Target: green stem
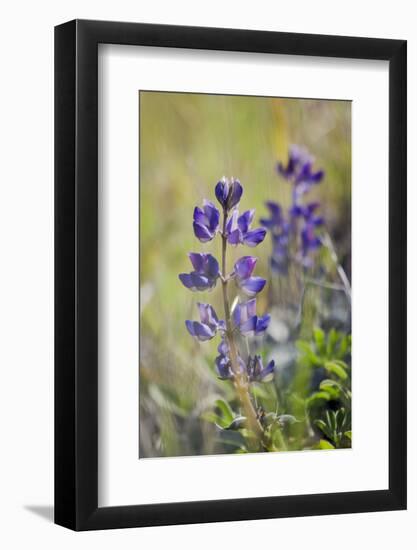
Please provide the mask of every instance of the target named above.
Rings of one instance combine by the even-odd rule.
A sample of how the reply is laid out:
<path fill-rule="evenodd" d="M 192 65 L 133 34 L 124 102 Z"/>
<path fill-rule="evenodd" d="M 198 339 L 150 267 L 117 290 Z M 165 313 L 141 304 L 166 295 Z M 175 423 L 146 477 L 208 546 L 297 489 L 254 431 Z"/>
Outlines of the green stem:
<path fill-rule="evenodd" d="M 238 354 L 236 345 L 231 317 L 231 312 L 228 294 L 228 282 L 226 265 L 227 238 L 226 233 L 227 213 L 224 209 L 223 214 L 222 249 L 222 286 L 226 328 L 226 335 L 229 351 L 231 366 L 234 376 L 234 385 L 246 416 L 247 420 L 247 427 L 260 439 L 263 434 L 263 428 L 258 418 L 250 397 L 247 377 L 240 371 L 238 360 Z"/>

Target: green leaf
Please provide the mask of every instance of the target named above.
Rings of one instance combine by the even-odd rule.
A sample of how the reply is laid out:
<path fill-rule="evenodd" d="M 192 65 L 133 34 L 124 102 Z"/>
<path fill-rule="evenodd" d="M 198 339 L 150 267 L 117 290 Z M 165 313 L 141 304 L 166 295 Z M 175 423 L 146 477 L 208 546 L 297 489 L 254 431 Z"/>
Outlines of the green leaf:
<path fill-rule="evenodd" d="M 290 425 L 299 422 L 293 415 L 287 414 L 283 414 L 279 416 L 278 415 L 277 419 L 280 425 L 283 426 Z"/>
<path fill-rule="evenodd" d="M 350 345 L 349 341 L 349 337 L 346 335 L 345 335 L 340 342 L 338 353 L 339 358 L 343 358 L 347 353 L 349 349 Z"/>
<path fill-rule="evenodd" d="M 337 332 L 333 327 L 329 332 L 328 334 L 327 341 L 327 346 L 326 351 L 327 357 L 331 357 L 333 356 L 335 351 L 335 347 L 339 339 L 339 336 Z"/>
<path fill-rule="evenodd" d="M 230 406 L 225 400 L 221 399 L 217 399 L 215 402 L 215 406 L 221 411 L 224 422 L 228 425 L 232 422 L 234 418 L 234 414 Z"/>
<path fill-rule="evenodd" d="M 331 439 L 332 437 L 331 431 L 326 423 L 322 420 L 318 419 L 319 420 L 315 420 L 314 424 L 322 431 L 324 435 L 325 435 Z"/>
<path fill-rule="evenodd" d="M 305 341 L 300 340 L 296 342 L 296 346 L 301 353 L 308 359 L 311 364 L 316 365 L 316 366 L 321 365 L 321 362 L 319 358 L 314 352 L 309 343 Z"/>
<path fill-rule="evenodd" d="M 331 398 L 336 399 L 339 397 L 341 391 L 342 391 L 341 387 L 338 382 L 335 381 L 330 379 L 324 379 L 320 384 L 319 388 L 324 391 L 328 393 Z"/>
<path fill-rule="evenodd" d="M 348 432 L 347 430 L 344 434 L 344 436 L 350 440 L 352 440 L 352 432 L 350 429 Z"/>
<path fill-rule="evenodd" d="M 246 417 L 242 416 L 238 416 L 226 427 L 223 428 L 226 430 L 237 430 L 241 429 L 245 427 L 246 419 Z"/>
<path fill-rule="evenodd" d="M 330 449 L 335 449 L 335 448 L 329 441 L 322 439 L 317 443 L 316 448 L 319 449 L 323 450 Z"/>
<path fill-rule="evenodd" d="M 311 406 L 313 404 L 317 402 L 324 401 L 328 401 L 332 398 L 331 397 L 329 393 L 325 391 L 319 391 L 321 392 L 316 392 L 311 395 L 306 401 L 307 406 Z"/>
<path fill-rule="evenodd" d="M 327 371 L 334 374 L 338 377 L 343 380 L 346 380 L 348 376 L 345 370 L 340 364 L 342 362 L 331 361 L 327 361 L 324 366 Z"/>
<path fill-rule="evenodd" d="M 325 354 L 325 334 L 323 330 L 319 328 L 315 328 L 314 331 L 314 337 L 316 344 L 317 349 L 318 351 L 321 355 Z"/>

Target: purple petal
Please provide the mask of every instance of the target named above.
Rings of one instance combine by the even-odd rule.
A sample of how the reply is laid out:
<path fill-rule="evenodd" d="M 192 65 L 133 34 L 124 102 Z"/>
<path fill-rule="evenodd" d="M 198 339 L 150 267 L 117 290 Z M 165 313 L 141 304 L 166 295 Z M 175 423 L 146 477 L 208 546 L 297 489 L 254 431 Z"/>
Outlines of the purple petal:
<path fill-rule="evenodd" d="M 280 204 L 270 201 L 268 201 L 265 203 L 271 214 L 271 216 L 275 219 L 279 220 L 280 219 L 282 214 L 282 210 Z"/>
<path fill-rule="evenodd" d="M 197 207 L 195 207 L 193 214 L 193 220 L 198 223 L 204 226 L 207 220 L 206 216 L 204 212 L 201 208 Z"/>
<path fill-rule="evenodd" d="M 215 336 L 215 331 L 205 324 L 194 321 L 186 321 L 186 326 L 190 334 L 196 338 L 201 341 L 206 341 L 211 339 Z"/>
<path fill-rule="evenodd" d="M 241 333 L 243 334 L 247 334 L 255 331 L 257 323 L 257 318 L 258 317 L 254 316 L 249 318 L 246 322 L 242 323 L 239 328 Z"/>
<path fill-rule="evenodd" d="M 202 242 L 207 242 L 213 239 L 214 235 L 215 234 L 211 233 L 207 227 L 196 222 L 194 222 L 193 225 L 194 233 L 197 238 Z"/>
<path fill-rule="evenodd" d="M 309 219 L 314 212 L 320 207 L 320 203 L 318 202 L 311 202 L 313 203 L 309 203 L 304 209 L 303 213 L 306 219 Z"/>
<path fill-rule="evenodd" d="M 316 227 L 324 225 L 325 221 L 323 217 L 317 217 L 313 219 L 312 222 Z"/>
<path fill-rule="evenodd" d="M 242 235 L 239 229 L 237 229 L 233 231 L 228 235 L 228 243 L 232 245 L 237 245 L 242 242 Z"/>
<path fill-rule="evenodd" d="M 255 211 L 254 209 L 245 212 L 239 217 L 237 222 L 238 226 L 242 233 L 246 233 L 248 231 L 251 224 L 252 223 Z"/>
<path fill-rule="evenodd" d="M 217 357 L 216 356 L 215 363 L 217 372 L 220 378 L 224 380 L 231 379 L 233 376 L 233 374 L 230 367 L 230 363 L 229 359 L 222 355 L 221 355 Z"/>
<path fill-rule="evenodd" d="M 202 323 L 209 325 L 211 327 L 217 327 L 218 323 L 218 318 L 215 311 L 213 307 L 209 304 L 198 303 L 197 306 L 198 306 L 200 318 Z"/>
<path fill-rule="evenodd" d="M 215 285 L 216 281 L 211 280 L 205 276 L 199 274 L 195 272 L 191 272 L 193 273 L 187 274 L 183 273 L 179 275 L 179 278 L 185 287 L 193 291 L 199 290 L 200 291 L 207 290 L 211 288 Z"/>
<path fill-rule="evenodd" d="M 226 233 L 229 235 L 235 230 L 238 228 L 237 219 L 238 221 L 239 211 L 236 209 L 234 209 L 227 222 L 226 227 Z"/>
<path fill-rule="evenodd" d="M 185 322 L 186 326 L 187 329 L 192 336 L 195 336 L 194 326 L 194 322 L 190 320 L 186 320 Z"/>
<path fill-rule="evenodd" d="M 235 179 L 233 179 L 231 183 L 231 188 L 229 192 L 227 203 L 228 208 L 230 209 L 237 205 L 239 202 L 241 198 L 243 191 L 243 189 L 241 185 L 239 180 Z"/>
<path fill-rule="evenodd" d="M 272 359 L 267 366 L 262 370 L 261 371 L 259 377 L 262 382 L 268 382 L 272 380 L 273 378 L 275 366 L 275 363 Z"/>
<path fill-rule="evenodd" d="M 191 274 L 181 273 L 180 275 L 179 273 L 179 278 L 184 286 L 189 289 L 192 290 L 193 290 L 194 286 L 194 282 L 192 278 Z"/>
<path fill-rule="evenodd" d="M 235 263 L 234 270 L 236 274 L 239 279 L 246 279 L 250 277 L 256 265 L 257 258 L 250 256 L 244 256 Z"/>
<path fill-rule="evenodd" d="M 256 299 L 252 299 L 245 302 L 238 304 L 234 312 L 234 316 L 235 324 L 239 325 L 246 322 L 250 317 L 256 316 Z"/>
<path fill-rule="evenodd" d="M 225 356 L 226 355 L 227 355 L 229 351 L 229 347 L 225 339 L 223 337 L 217 349 L 220 354 Z"/>
<path fill-rule="evenodd" d="M 299 217 L 305 215 L 304 209 L 302 207 L 295 204 L 289 209 L 289 213 L 291 217 Z"/>
<path fill-rule="evenodd" d="M 226 204 L 229 188 L 228 184 L 225 180 L 221 180 L 216 184 L 215 189 L 215 194 L 218 201 L 225 209 Z"/>
<path fill-rule="evenodd" d="M 266 316 L 260 317 L 257 318 L 257 322 L 255 332 L 255 334 L 259 334 L 265 331 L 267 328 L 270 322 L 270 315 L 267 314 Z"/>
<path fill-rule="evenodd" d="M 324 171 L 322 170 L 320 170 L 315 173 L 312 173 L 310 176 L 310 181 L 312 181 L 314 183 L 318 183 L 322 180 L 324 176 Z"/>
<path fill-rule="evenodd" d="M 192 264 L 192 265 L 197 272 L 202 273 L 204 272 L 204 265 L 206 260 L 206 256 L 205 254 L 195 253 L 189 253 L 189 258 Z"/>
<path fill-rule="evenodd" d="M 254 296 L 262 290 L 266 284 L 266 280 L 260 277 L 251 277 L 241 281 L 239 281 L 239 285 L 243 292 L 249 296 Z"/>
<path fill-rule="evenodd" d="M 217 230 L 219 223 L 220 215 L 219 211 L 211 201 L 204 200 L 203 206 L 205 215 L 207 218 L 209 229 L 213 232 Z"/>
<path fill-rule="evenodd" d="M 243 240 L 246 245 L 251 247 L 255 247 L 256 246 L 264 240 L 266 234 L 266 230 L 263 228 L 259 228 L 252 231 L 247 232 L 244 236 Z"/>
<path fill-rule="evenodd" d="M 211 254 L 207 254 L 206 259 L 205 274 L 209 277 L 215 279 L 219 276 L 219 265 L 217 260 Z"/>

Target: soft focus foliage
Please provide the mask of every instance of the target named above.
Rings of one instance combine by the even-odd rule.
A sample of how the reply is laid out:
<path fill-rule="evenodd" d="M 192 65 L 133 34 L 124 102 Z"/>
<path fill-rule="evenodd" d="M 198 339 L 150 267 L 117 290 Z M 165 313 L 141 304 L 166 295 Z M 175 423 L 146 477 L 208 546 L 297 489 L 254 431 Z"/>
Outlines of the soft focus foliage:
<path fill-rule="evenodd" d="M 210 337 L 218 330 L 217 320 L 208 305 L 222 318 L 221 294 L 214 264 L 197 256 L 186 259 L 189 251 L 220 257 L 220 239 L 214 238 L 218 229 L 216 197 L 238 202 L 240 198 L 214 187 L 221 174 L 237 176 L 244 187 L 238 215 L 230 225 L 230 245 L 235 240 L 245 247 L 256 241 L 256 262 L 256 273 L 268 282 L 256 301 L 259 320 L 267 311 L 271 316 L 269 326 L 257 340 L 249 339 L 254 396 L 263 422 L 270 450 L 326 449 L 349 447 L 352 436 L 350 426 L 350 300 L 341 273 L 350 279 L 350 102 L 341 102 L 142 92 L 140 98 L 140 271 L 141 297 L 140 374 L 140 457 L 210 454 L 248 451 L 250 434 L 245 433 L 244 422 L 232 383 L 227 376 L 218 339 Z M 313 178 L 321 169 L 325 174 L 320 183 L 308 190 L 309 202 L 320 202 L 320 215 L 325 219 L 325 228 L 319 228 L 326 244 L 316 251 L 316 261 L 306 274 L 304 266 L 290 265 L 286 274 L 271 270 L 272 239 L 269 233 L 259 233 L 259 219 L 271 217 L 265 202 L 279 203 L 285 211 L 293 204 L 292 185 L 276 170 L 279 161 L 284 172 L 288 167 L 288 152 L 292 143 L 301 144 L 316 157 L 311 172 Z M 251 262 L 243 265 L 237 283 L 244 286 L 251 275 Z M 244 254 L 231 245 L 229 251 L 229 269 Z M 178 273 L 183 273 L 191 288 L 198 288 L 198 294 L 190 293 L 178 279 Z M 268 369 L 274 359 L 275 371 L 271 383 Z M 185 330 L 184 319 L 197 319 L 201 317 Z M 188 331 L 198 334 L 203 345 L 191 337 Z M 219 379 L 219 369 L 225 380 Z"/>

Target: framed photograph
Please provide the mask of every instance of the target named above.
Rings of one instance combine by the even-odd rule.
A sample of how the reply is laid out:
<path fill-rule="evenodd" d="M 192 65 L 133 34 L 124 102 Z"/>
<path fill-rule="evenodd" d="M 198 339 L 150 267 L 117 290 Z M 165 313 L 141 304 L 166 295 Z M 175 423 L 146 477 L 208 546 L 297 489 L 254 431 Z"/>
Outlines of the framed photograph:
<path fill-rule="evenodd" d="M 76 530 L 84 530 L 406 509 L 406 41 L 394 40 L 76 20 L 55 28 L 55 321 L 55 523 Z"/>

